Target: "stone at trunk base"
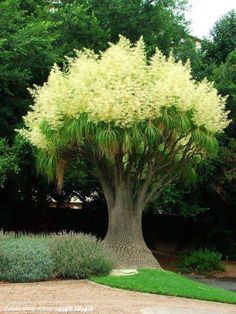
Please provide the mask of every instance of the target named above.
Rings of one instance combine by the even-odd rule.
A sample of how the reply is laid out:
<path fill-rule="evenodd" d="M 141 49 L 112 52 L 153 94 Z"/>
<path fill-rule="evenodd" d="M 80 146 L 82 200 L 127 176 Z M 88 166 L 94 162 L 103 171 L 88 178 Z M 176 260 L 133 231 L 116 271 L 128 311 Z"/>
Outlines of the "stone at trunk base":
<path fill-rule="evenodd" d="M 115 276 L 122 276 L 133 275 L 138 273 L 137 269 L 116 269 L 112 270 L 112 271 L 110 275 Z"/>

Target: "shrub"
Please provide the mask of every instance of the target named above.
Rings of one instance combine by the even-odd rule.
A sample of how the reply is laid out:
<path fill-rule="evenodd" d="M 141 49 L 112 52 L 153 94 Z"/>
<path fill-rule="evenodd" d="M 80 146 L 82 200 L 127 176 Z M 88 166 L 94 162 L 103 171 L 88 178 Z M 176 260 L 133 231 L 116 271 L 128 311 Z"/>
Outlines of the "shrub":
<path fill-rule="evenodd" d="M 95 237 L 87 235 L 70 233 L 68 234 L 57 234 L 41 236 L 29 236 L 21 235 L 17 236 L 13 233 L 4 234 L 0 231 L 0 280 L 14 282 L 23 282 L 40 281 L 55 278 L 56 276 L 64 278 L 87 278 L 94 275 L 106 275 L 111 271 L 113 264 L 110 256 L 99 240 Z"/>
<path fill-rule="evenodd" d="M 111 271 L 113 264 L 110 257 L 108 253 L 102 245 L 103 244 L 94 237 L 89 235 L 71 233 L 67 234 L 56 235 L 52 236 L 50 242 L 50 249 L 55 266 L 56 275 L 63 278 L 87 278 L 94 275 L 98 276 L 101 275 L 107 275 Z"/>
<path fill-rule="evenodd" d="M 189 273 L 196 272 L 194 273 L 202 274 L 209 273 L 215 270 L 219 270 L 223 272 L 224 268 L 221 261 L 221 254 L 217 252 L 205 249 L 201 249 L 199 250 L 195 250 L 193 251 L 188 255 L 183 256 L 180 262 L 179 267 L 179 268 L 182 272 Z"/>
<path fill-rule="evenodd" d="M 8 235 L 4 240 L 4 236 L 1 236 L 0 247 L 0 280 L 8 281 L 13 282 L 26 282 L 39 281 L 46 280 L 53 277 L 53 267 L 54 269 L 53 261 L 50 255 L 48 244 L 46 238 L 23 236 L 18 237 Z"/>

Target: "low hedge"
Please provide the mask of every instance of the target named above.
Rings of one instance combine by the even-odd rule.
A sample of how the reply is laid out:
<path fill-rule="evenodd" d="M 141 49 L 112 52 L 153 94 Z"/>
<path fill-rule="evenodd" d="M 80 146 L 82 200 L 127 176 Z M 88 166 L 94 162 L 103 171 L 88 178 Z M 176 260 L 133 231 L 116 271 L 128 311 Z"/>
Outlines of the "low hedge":
<path fill-rule="evenodd" d="M 103 246 L 101 242 L 94 237 L 89 235 L 71 233 L 44 235 L 37 236 L 31 235 L 17 235 L 13 234 L 0 234 L 0 280 L 14 282 L 23 282 L 42 281 L 55 278 L 70 278 L 74 279 L 83 278 L 88 278 L 91 276 L 97 276 L 109 274 L 113 265 L 112 260 L 109 254 Z"/>
<path fill-rule="evenodd" d="M 62 235 L 56 235 L 51 238 L 50 245 L 50 250 L 54 262 L 56 274 L 58 277 L 67 278 L 87 278 L 93 276 L 108 274 L 112 270 L 113 263 L 108 253 L 102 245 L 103 244 L 94 237 L 89 235 L 79 234 L 66 234 Z"/>
<path fill-rule="evenodd" d="M 182 257 L 179 266 L 179 268 L 182 272 L 187 273 L 192 273 L 203 274 L 210 273 L 213 271 L 223 271 L 224 269 L 223 265 L 221 261 L 221 254 L 217 252 L 211 250 L 205 249 L 200 249 L 198 250 L 194 250 L 188 254 L 183 256 Z"/>
<path fill-rule="evenodd" d="M 17 282 L 30 282 L 34 281 L 45 280 L 53 278 L 53 272 L 54 268 L 53 261 L 50 255 L 49 248 L 46 239 L 23 237 L 15 238 L 9 239 L 5 241 L 1 241 L 0 248 L 0 280 L 6 281 Z"/>

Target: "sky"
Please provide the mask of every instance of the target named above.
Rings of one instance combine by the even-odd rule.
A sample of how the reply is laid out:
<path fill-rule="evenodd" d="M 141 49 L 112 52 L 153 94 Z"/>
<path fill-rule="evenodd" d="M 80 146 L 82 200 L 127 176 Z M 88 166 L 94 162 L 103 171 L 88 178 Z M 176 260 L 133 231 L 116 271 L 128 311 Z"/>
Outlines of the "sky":
<path fill-rule="evenodd" d="M 189 0 L 189 4 L 192 6 L 186 14 L 186 17 L 192 21 L 191 27 L 190 27 L 192 35 L 197 36 L 195 37 L 203 38 L 204 36 L 208 36 L 210 31 L 214 24 L 219 18 L 230 10 L 236 9 L 236 0 Z"/>

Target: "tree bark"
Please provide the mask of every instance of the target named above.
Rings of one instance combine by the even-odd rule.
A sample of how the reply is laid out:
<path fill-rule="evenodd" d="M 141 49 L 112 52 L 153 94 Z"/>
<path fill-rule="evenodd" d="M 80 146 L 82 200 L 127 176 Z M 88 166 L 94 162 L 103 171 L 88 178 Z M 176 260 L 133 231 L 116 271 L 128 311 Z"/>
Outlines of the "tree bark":
<path fill-rule="evenodd" d="M 143 237 L 142 230 L 142 214 L 140 211 L 139 213 L 132 208 L 123 207 L 116 205 L 109 211 L 109 224 L 107 234 L 104 240 L 104 244 L 111 250 L 117 259 L 116 261 L 117 263 L 116 268 L 122 269 L 131 268 L 161 268 L 158 262 L 147 247 Z M 123 205 L 127 207 L 127 203 Z"/>
<path fill-rule="evenodd" d="M 160 265 L 146 245 L 143 237 L 142 228 L 142 212 L 145 204 L 141 202 L 138 202 L 132 191 L 132 186 L 130 178 L 125 171 L 124 167 L 122 154 L 118 154 L 115 156 L 114 169 L 114 175 L 109 177 L 107 170 L 102 164 L 101 160 L 97 160 L 98 174 L 107 203 L 109 220 L 108 229 L 105 239 L 103 241 L 106 246 L 114 255 L 116 263 L 116 268 L 122 269 L 129 268 L 160 268 Z M 145 191 L 141 192 L 145 194 L 147 188 L 145 185 Z"/>

